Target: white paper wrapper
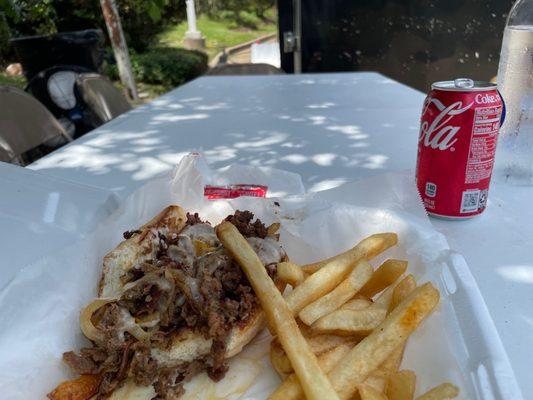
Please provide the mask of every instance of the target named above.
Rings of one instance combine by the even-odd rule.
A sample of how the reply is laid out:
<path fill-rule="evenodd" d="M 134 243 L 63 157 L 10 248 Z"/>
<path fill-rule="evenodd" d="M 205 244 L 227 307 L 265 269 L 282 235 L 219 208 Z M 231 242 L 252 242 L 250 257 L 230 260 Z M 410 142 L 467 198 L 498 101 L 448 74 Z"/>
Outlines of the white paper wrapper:
<path fill-rule="evenodd" d="M 266 223 L 282 222 L 281 241 L 293 261 L 303 263 L 326 257 L 348 249 L 361 239 L 373 233 L 391 231 L 399 233 L 399 245 L 371 263 L 377 266 L 386 256 L 409 260 L 409 271 L 421 282 L 431 280 L 441 291 L 441 303 L 438 309 L 409 340 L 402 368 L 413 369 L 417 375 L 417 394 L 445 381 L 459 385 L 463 399 L 522 399 L 511 368 L 484 302 L 463 258 L 451 252 L 444 237 L 433 229 L 421 205 L 410 174 L 389 174 L 306 196 L 298 175 L 278 170 L 235 166 L 212 173 L 199 156 L 192 155 L 184 158 L 173 173 L 151 181 L 127 198 L 115 213 L 101 222 L 96 229 L 74 245 L 25 267 L 0 293 L 0 397 L 7 399 L 41 399 L 61 381 L 72 377 L 60 360 L 62 353 L 87 344 L 80 332 L 78 322 L 79 310 L 95 296 L 103 256 L 120 242 L 122 232 L 141 225 L 170 203 L 175 203 L 215 223 L 238 208 L 251 210 Z M 231 368 L 225 379 L 216 384 L 201 375 L 188 384 L 185 399 L 265 399 L 280 382 L 268 362 L 269 336 L 265 331 L 231 362 Z M 203 198 L 204 184 L 252 183 L 269 185 L 270 191 L 284 198 L 240 198 L 233 200 L 208 201 Z"/>

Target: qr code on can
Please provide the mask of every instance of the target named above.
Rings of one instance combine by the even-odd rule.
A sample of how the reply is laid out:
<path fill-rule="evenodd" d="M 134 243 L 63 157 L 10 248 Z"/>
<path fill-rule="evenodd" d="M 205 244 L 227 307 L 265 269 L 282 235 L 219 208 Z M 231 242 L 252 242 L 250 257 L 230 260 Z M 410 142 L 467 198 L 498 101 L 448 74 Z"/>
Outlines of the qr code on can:
<path fill-rule="evenodd" d="M 479 203 L 480 191 L 478 190 L 471 190 L 463 192 L 462 196 L 461 209 L 461 213 L 466 213 L 476 211 L 478 210 Z"/>

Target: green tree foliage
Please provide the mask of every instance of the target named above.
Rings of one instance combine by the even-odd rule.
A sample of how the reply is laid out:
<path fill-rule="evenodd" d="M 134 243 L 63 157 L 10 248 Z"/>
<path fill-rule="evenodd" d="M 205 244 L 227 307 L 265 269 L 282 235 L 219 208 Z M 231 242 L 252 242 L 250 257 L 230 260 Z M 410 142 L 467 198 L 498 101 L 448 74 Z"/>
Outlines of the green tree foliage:
<path fill-rule="evenodd" d="M 57 32 L 99 28 L 106 32 L 99 0 L 0 0 L 0 68 L 8 61 L 9 50 L 8 37 L 13 37 L 53 33 Z M 185 0 L 115 0 L 117 5 L 128 45 L 138 53 L 148 51 L 156 36 L 168 25 L 185 19 Z M 275 0 L 196 0 L 197 12 L 207 14 L 214 19 L 229 21 L 229 28 L 246 27 L 256 29 L 262 20 L 266 20 L 265 11 L 275 6 Z"/>
<path fill-rule="evenodd" d="M 255 28 L 261 19 L 266 19 L 265 12 L 270 9 L 276 4 L 276 0 L 204 0 L 206 1 L 199 1 L 200 11 L 207 14 L 214 19 L 218 18 L 232 20 L 237 26 L 249 26 L 247 27 Z"/>
<path fill-rule="evenodd" d="M 0 0 L 0 9 L 6 10 L 5 17 L 12 36 L 18 36 L 54 33 L 58 31 L 63 31 L 99 28 L 106 31 L 99 0 Z M 129 44 L 138 51 L 142 51 L 146 49 L 155 35 L 161 31 L 168 23 L 182 19 L 185 14 L 185 0 L 116 0 L 125 34 Z"/>

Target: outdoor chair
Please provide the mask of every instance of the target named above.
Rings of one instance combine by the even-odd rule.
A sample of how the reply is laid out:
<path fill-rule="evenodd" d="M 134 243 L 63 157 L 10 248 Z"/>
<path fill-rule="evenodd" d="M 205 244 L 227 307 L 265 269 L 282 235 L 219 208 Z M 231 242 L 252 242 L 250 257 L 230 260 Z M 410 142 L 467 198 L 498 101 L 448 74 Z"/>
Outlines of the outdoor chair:
<path fill-rule="evenodd" d="M 284 74 L 284 71 L 269 64 L 264 64 L 260 63 L 256 64 L 249 63 L 247 64 L 226 64 L 218 65 L 207 72 L 206 75 L 228 76 L 233 75 L 269 75 Z"/>
<path fill-rule="evenodd" d="M 132 109 L 132 107 L 123 94 L 106 78 L 101 75 L 92 73 L 84 73 L 80 74 L 76 82 L 77 87 L 81 94 L 84 101 L 89 107 L 93 114 L 96 125 L 101 125 Z"/>
<path fill-rule="evenodd" d="M 13 163 L 18 164 L 18 161 L 14 154 L 7 144 L 2 142 L 0 137 L 0 162 Z"/>
<path fill-rule="evenodd" d="M 15 87 L 3 86 L 0 90 L 0 147 L 9 155 L 10 161 L 24 165 L 32 161 L 34 157 L 28 158 L 26 153 L 32 151 L 41 145 L 56 146 L 72 140 L 58 121 L 40 102 L 30 95 Z"/>

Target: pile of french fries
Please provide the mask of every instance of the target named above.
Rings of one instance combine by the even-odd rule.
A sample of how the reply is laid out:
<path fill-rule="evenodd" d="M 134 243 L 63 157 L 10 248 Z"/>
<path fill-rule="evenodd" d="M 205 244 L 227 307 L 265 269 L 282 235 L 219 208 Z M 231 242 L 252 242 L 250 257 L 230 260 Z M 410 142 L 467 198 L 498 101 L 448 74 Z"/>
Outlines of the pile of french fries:
<path fill-rule="evenodd" d="M 389 259 L 375 270 L 367 261 L 397 244 L 397 235 L 393 233 L 375 234 L 363 240 L 350 250 L 317 263 L 301 266 L 288 262 L 278 264 L 278 277 L 293 288 L 284 298 L 267 273 L 258 257 L 245 239 L 231 223 L 223 222 L 216 229 L 219 240 L 244 271 L 252 285 L 265 313 L 270 331 L 274 336 L 271 346 L 271 363 L 284 382 L 270 395 L 269 400 L 414 400 L 416 376 L 413 371 L 401 370 L 404 349 L 409 336 L 435 308 L 439 301 L 439 291 L 429 283 L 417 285 L 413 275 L 406 275 L 407 261 Z M 458 387 L 444 382 L 416 398 L 416 400 L 442 400 L 455 398 L 459 393 Z"/>

